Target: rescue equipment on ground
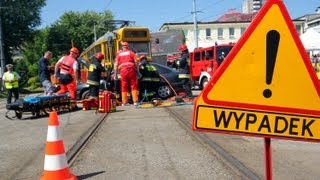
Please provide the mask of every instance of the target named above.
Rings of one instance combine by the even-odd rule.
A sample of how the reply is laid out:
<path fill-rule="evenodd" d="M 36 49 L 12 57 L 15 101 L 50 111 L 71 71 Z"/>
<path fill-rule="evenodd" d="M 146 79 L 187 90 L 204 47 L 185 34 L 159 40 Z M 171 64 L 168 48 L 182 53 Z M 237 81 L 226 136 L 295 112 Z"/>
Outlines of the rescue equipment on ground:
<path fill-rule="evenodd" d="M 151 100 L 151 101 L 154 106 L 157 106 L 161 105 L 162 101 L 160 98 L 155 98 Z"/>
<path fill-rule="evenodd" d="M 12 119 L 16 118 L 21 119 L 24 112 L 31 112 L 32 116 L 39 117 L 41 114 L 48 115 L 48 111 L 49 112 L 53 110 L 68 109 L 69 111 L 77 109 L 76 108 L 76 102 L 71 100 L 67 94 L 60 94 L 62 95 L 42 96 L 34 96 L 26 97 L 22 99 L 19 99 L 15 102 L 6 105 L 7 113 L 6 111 L 6 116 L 8 119 Z M 14 111 L 15 112 L 15 116 L 9 117 L 8 115 L 10 111 Z"/>
<path fill-rule="evenodd" d="M 98 100 L 95 98 L 89 98 L 87 99 L 83 99 L 85 100 L 78 101 L 78 103 L 82 103 L 82 110 L 86 111 L 87 110 L 97 110 L 98 108 Z"/>
<path fill-rule="evenodd" d="M 103 113 L 115 112 L 116 110 L 117 102 L 116 95 L 110 91 L 100 91 L 99 94 L 99 105 L 98 112 Z"/>

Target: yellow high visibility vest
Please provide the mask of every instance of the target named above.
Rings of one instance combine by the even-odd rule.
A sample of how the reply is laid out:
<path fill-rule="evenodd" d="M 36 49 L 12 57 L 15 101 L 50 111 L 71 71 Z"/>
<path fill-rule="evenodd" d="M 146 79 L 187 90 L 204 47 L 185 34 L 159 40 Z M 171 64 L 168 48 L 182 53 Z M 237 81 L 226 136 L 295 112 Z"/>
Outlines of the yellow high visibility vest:
<path fill-rule="evenodd" d="M 15 81 L 11 82 L 7 82 L 6 80 L 5 85 L 6 89 L 18 88 L 19 86 L 17 77 L 17 73 L 16 72 L 12 72 L 13 76 L 13 80 Z M 9 78 L 9 73 L 7 72 L 5 73 L 4 74 L 4 78 L 7 79 Z"/>

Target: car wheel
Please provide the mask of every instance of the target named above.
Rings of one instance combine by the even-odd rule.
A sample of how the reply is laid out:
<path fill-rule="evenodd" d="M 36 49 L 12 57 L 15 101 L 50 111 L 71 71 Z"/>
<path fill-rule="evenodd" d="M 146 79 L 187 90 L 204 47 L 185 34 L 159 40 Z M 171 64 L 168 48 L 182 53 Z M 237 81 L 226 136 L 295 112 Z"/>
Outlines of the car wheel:
<path fill-rule="evenodd" d="M 162 99 L 165 99 L 171 96 L 172 95 L 172 91 L 170 87 L 167 85 L 163 85 L 159 87 L 157 91 L 158 96 Z"/>
<path fill-rule="evenodd" d="M 87 90 L 83 92 L 81 96 L 81 99 L 85 99 L 89 98 L 90 95 L 89 90 Z"/>
<path fill-rule="evenodd" d="M 199 90 L 203 90 L 203 89 L 208 83 L 208 79 L 206 78 L 204 78 L 200 84 L 199 88 L 201 89 Z"/>

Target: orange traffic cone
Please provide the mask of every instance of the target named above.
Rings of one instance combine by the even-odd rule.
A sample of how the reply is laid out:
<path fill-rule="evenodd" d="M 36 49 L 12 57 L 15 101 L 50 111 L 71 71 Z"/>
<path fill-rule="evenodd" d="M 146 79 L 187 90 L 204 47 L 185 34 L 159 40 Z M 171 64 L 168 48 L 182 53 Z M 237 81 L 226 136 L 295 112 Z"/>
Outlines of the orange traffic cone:
<path fill-rule="evenodd" d="M 44 165 L 44 170 L 43 175 L 39 178 L 42 180 L 77 180 L 76 176 L 70 173 L 69 167 L 66 156 L 64 146 L 60 129 L 59 124 L 57 112 L 54 111 L 49 113 L 49 118 L 47 136 Z"/>

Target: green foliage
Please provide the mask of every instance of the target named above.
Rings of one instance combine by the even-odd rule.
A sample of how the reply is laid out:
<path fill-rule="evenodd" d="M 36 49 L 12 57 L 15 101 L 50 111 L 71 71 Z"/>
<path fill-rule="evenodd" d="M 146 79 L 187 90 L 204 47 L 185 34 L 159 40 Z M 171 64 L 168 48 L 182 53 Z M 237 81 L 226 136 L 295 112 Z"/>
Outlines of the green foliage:
<path fill-rule="evenodd" d="M 59 20 L 54 23 L 51 28 L 49 34 L 48 43 L 49 49 L 51 49 L 54 54 L 68 54 L 69 49 L 73 46 L 78 48 L 81 52 L 85 48 L 89 46 L 94 40 L 94 26 L 96 26 L 97 37 L 101 36 L 106 32 L 114 30 L 114 26 L 112 24 L 108 24 L 105 22 L 110 22 L 113 18 L 111 11 L 106 11 L 102 13 L 99 13 L 91 11 L 87 11 L 82 13 L 78 12 L 70 11 L 62 15 Z"/>
<path fill-rule="evenodd" d="M 28 63 L 33 64 L 38 63 L 38 61 L 43 55 L 46 50 L 47 52 L 49 28 L 45 28 L 45 29 L 35 31 L 33 39 L 30 40 L 25 43 L 24 44 L 22 48 L 23 56 L 23 60 L 27 61 Z"/>
<path fill-rule="evenodd" d="M 33 89 L 39 86 L 40 86 L 38 74 L 38 63 L 39 59 L 43 56 L 44 52 L 47 51 L 49 28 L 45 28 L 45 29 L 35 31 L 33 39 L 25 43 L 23 47 L 22 46 L 23 58 L 18 63 L 18 64 L 24 67 L 20 71 L 24 71 L 24 75 L 27 79 L 22 83 L 23 87 L 27 86 Z M 24 68 L 28 69 L 27 70 L 23 69 Z M 23 72 L 19 72 L 17 73 L 21 73 Z"/>
<path fill-rule="evenodd" d="M 11 58 L 14 50 L 19 50 L 24 42 L 28 40 L 32 39 L 35 27 L 41 24 L 41 20 L 40 15 L 41 9 L 45 4 L 45 0 L 34 0 L 30 1 L 22 0 L 6 0 L 4 1 L 0 0 L 1 11 L 1 15 L 3 35 L 4 53 L 6 60 L 6 64 L 13 62 Z"/>
<path fill-rule="evenodd" d="M 94 25 L 96 29 L 97 38 L 98 37 L 109 31 L 113 31 L 115 29 L 114 25 L 108 22 L 112 21 L 113 17 L 111 11 L 105 11 L 101 13 L 90 11 L 82 12 L 84 13 L 70 11 L 61 16 L 52 26 L 39 30 L 34 29 L 40 22 L 40 9 L 44 4 L 44 0 L 35 0 L 31 1 L 26 4 L 26 1 L 20 0 L 15 0 L 17 3 L 16 7 L 23 7 L 21 12 L 25 13 L 29 23 L 27 28 L 25 27 L 27 21 L 20 26 L 14 22 L 15 26 L 5 29 L 8 30 L 16 29 L 14 32 L 20 40 L 16 41 L 13 33 L 6 37 L 9 37 L 15 41 L 11 43 L 12 49 L 19 49 L 23 54 L 23 59 L 16 62 L 15 69 L 22 77 L 20 84 L 20 87 L 29 87 L 31 90 L 40 86 L 38 74 L 38 61 L 43 55 L 45 51 L 50 50 L 53 54 L 53 58 L 50 63 L 53 64 L 63 55 L 68 53 L 69 49 L 73 46 L 77 47 L 80 51 L 89 46 L 94 41 Z M 5 14 L 7 18 L 13 18 L 9 14 Z M 6 1 L 7 5 L 13 6 L 13 4 Z M 20 13 L 18 18 L 23 19 L 21 15 Z M 8 22 L 13 20 L 7 19 Z M 28 8 L 28 12 L 24 11 Z M 26 33 L 24 37 L 22 33 Z M 28 18 L 34 18 L 32 20 Z M 16 33 L 17 30 L 20 33 Z"/>
<path fill-rule="evenodd" d="M 33 90 L 39 87 L 40 87 L 39 77 L 38 76 L 34 76 L 34 77 L 29 78 L 27 82 L 29 89 Z"/>
<path fill-rule="evenodd" d="M 30 77 L 28 66 L 28 62 L 26 61 L 21 60 L 17 63 L 15 63 L 14 67 L 14 71 L 19 72 L 17 73 L 21 76 L 21 80 L 19 82 L 19 87 L 21 88 L 26 87 L 28 80 Z"/>

